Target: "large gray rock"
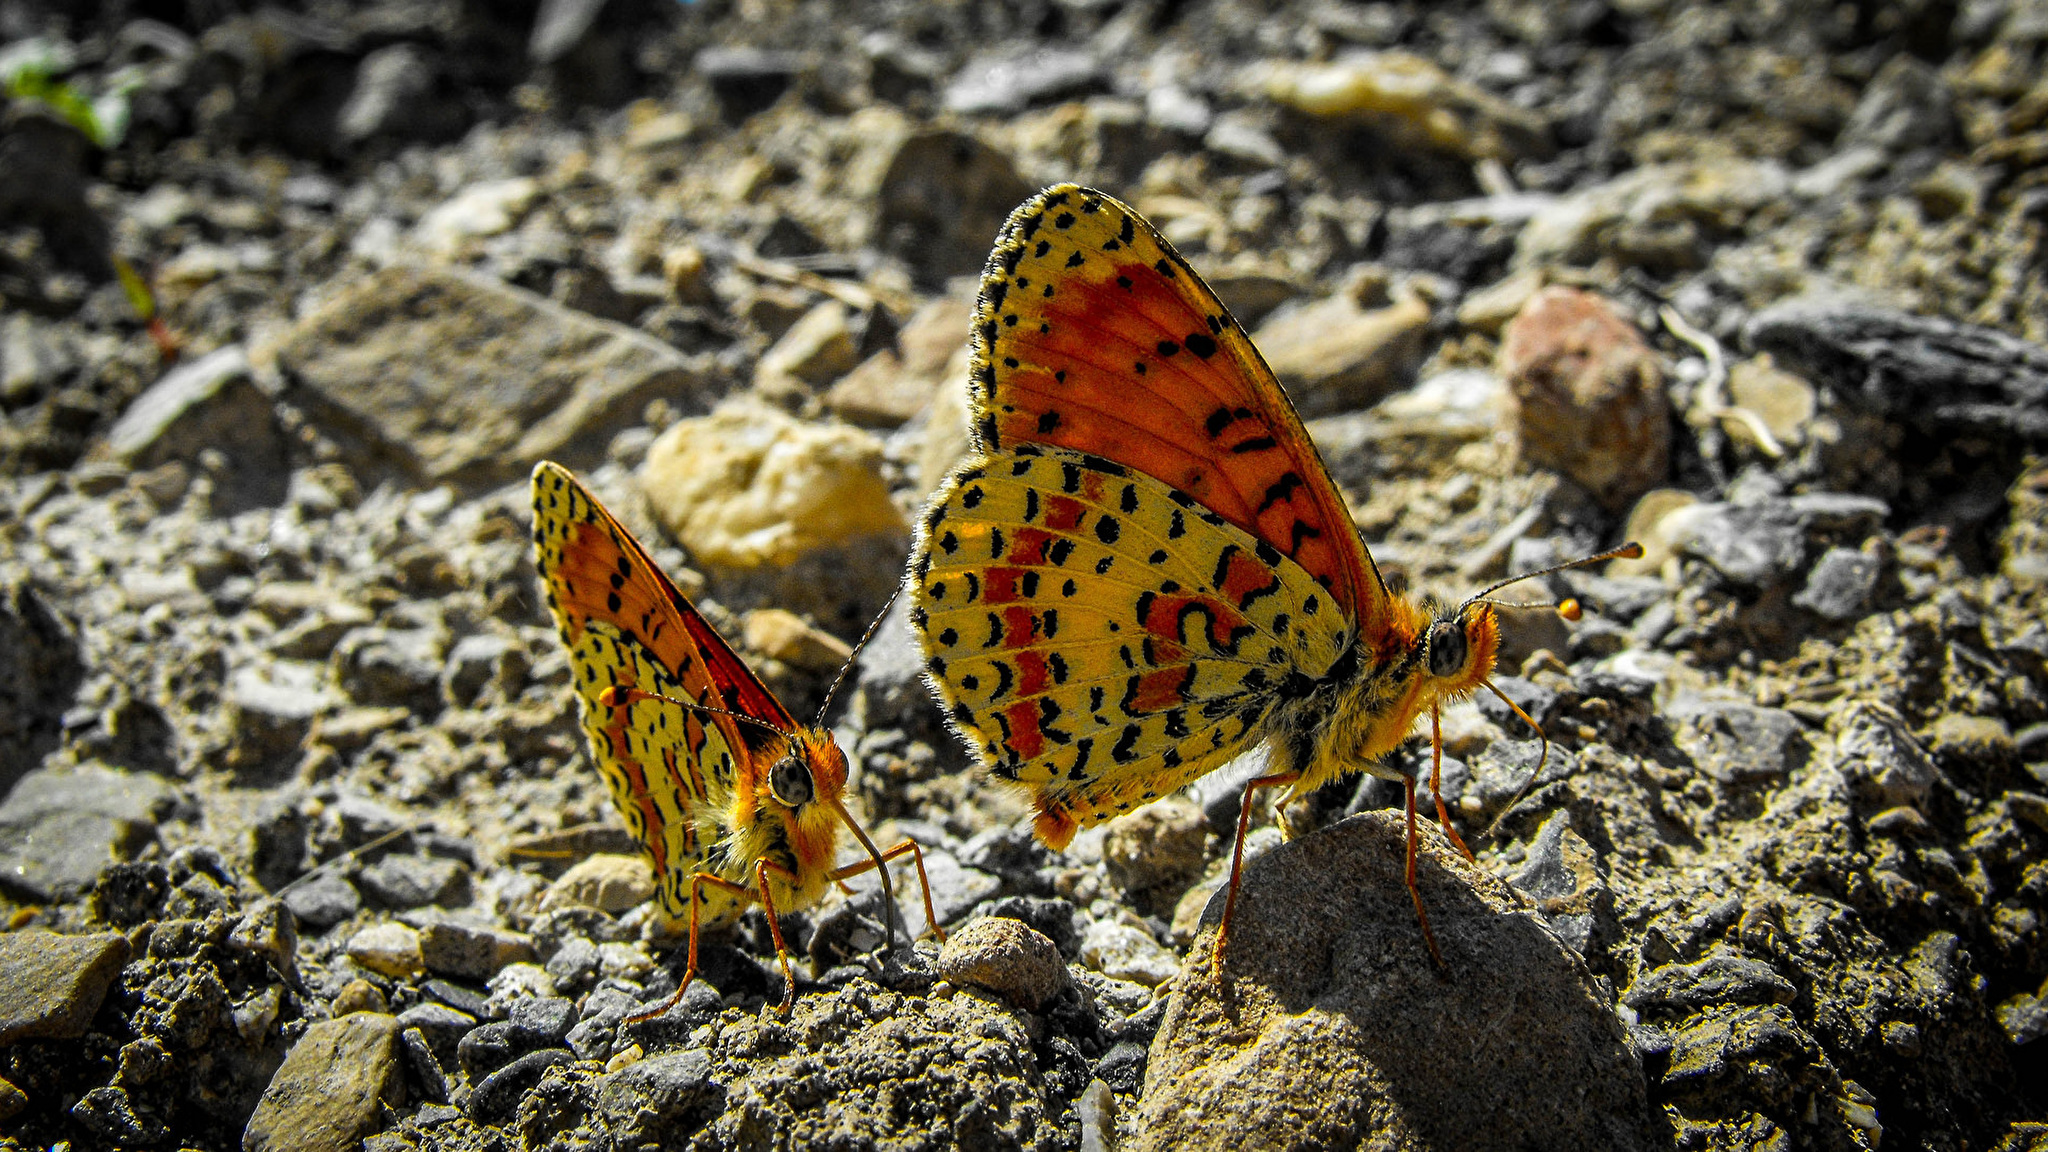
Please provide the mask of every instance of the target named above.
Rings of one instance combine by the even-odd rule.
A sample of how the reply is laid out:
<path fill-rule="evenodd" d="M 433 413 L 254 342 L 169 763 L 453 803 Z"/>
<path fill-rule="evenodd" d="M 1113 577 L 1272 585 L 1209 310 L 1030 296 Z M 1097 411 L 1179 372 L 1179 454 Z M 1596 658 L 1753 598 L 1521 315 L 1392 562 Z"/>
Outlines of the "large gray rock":
<path fill-rule="evenodd" d="M 72 899 L 92 886 L 98 875 L 117 860 L 131 856 L 156 836 L 156 825 L 178 801 L 172 785 L 150 774 L 118 772 L 94 764 L 73 768 L 40 769 L 23 777 L 0 805 L 0 887 L 27 900 L 52 903 Z"/>
<path fill-rule="evenodd" d="M 1610 1002 L 1581 963 L 1506 884 L 1454 855 L 1436 834 L 1425 839 L 1418 877 L 1449 972 L 1433 970 L 1403 878 L 1405 829 L 1399 812 L 1371 812 L 1272 850 L 1247 868 L 1221 971 L 1212 953 L 1220 893 L 1189 954 L 1150 1052 L 1141 1107 L 1142 1147 L 1158 1149 L 1465 1149 L 1628 1149 L 1657 1147 L 1643 1075 Z"/>
<path fill-rule="evenodd" d="M 546 457 L 584 469 L 598 464 L 612 435 L 638 422 L 647 403 L 661 397 L 683 411 L 703 411 L 707 376 L 701 363 L 634 329 L 581 314 L 490 278 L 453 269 L 394 265 L 357 282 L 288 331 L 273 349 L 290 400 L 306 408 L 330 435 L 359 442 L 366 456 L 396 467 L 409 480 L 486 487 L 524 477 L 535 460 Z"/>

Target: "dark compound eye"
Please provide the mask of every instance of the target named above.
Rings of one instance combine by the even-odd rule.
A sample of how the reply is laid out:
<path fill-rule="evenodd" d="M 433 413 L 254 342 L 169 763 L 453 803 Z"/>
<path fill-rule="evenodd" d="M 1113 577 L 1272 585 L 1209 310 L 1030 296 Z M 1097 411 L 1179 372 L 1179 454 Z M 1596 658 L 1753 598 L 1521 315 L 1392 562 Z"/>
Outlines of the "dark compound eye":
<path fill-rule="evenodd" d="M 776 763 L 771 770 L 769 783 L 776 799 L 786 806 L 794 809 L 812 800 L 814 795 L 813 781 L 808 766 L 796 758 L 787 758 Z"/>
<path fill-rule="evenodd" d="M 1468 654 L 1468 646 L 1461 622 L 1453 620 L 1439 620 L 1431 625 L 1427 647 L 1429 668 L 1434 677 L 1449 678 L 1463 670 Z"/>

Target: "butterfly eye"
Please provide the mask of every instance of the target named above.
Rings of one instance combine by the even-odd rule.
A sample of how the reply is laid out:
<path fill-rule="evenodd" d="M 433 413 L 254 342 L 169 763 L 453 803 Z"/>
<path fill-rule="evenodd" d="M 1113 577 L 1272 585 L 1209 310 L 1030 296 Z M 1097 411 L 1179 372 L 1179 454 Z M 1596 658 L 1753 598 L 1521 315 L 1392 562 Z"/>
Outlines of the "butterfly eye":
<path fill-rule="evenodd" d="M 769 780 L 772 791 L 777 801 L 792 809 L 813 800 L 814 792 L 813 781 L 808 767 L 799 759 L 789 758 L 777 762 L 771 770 Z"/>
<path fill-rule="evenodd" d="M 1431 625 L 1427 647 L 1429 668 L 1432 675 L 1439 678 L 1450 678 L 1462 670 L 1467 660 L 1468 646 L 1464 629 L 1460 621 L 1453 620 L 1439 620 Z"/>

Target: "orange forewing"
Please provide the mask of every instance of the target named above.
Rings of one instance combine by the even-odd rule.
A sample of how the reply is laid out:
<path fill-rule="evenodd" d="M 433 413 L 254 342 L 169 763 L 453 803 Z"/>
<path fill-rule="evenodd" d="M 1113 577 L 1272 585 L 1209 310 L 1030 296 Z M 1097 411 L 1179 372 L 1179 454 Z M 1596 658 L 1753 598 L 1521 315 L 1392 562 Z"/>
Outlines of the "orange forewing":
<path fill-rule="evenodd" d="M 575 538 L 563 547 L 555 571 L 558 584 L 553 591 L 570 620 L 603 619 L 637 639 L 687 690 L 692 699 L 703 698 L 709 688 L 724 707 L 788 731 L 796 727 L 787 711 L 657 566 L 634 537 L 604 507 L 586 494 L 592 519 L 574 523 Z M 759 739 L 758 734 L 730 718 L 713 713 L 703 717 L 718 726 L 737 755 Z M 571 484 L 579 483 L 563 469 L 562 474 Z"/>

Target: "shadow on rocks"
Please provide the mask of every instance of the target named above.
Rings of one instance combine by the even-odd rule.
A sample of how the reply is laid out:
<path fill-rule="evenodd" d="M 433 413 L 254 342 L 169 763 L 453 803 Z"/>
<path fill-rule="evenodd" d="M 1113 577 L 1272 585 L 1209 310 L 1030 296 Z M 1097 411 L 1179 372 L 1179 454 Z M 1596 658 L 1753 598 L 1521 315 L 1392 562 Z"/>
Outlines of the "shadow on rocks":
<path fill-rule="evenodd" d="M 1140 1113 L 1144 1148 L 1641 1149 L 1669 1146 L 1651 1112 L 1641 1069 L 1609 1000 L 1585 967 L 1508 885 L 1456 856 L 1433 831 L 1425 840 L 1417 875 L 1449 973 L 1441 977 L 1431 965 L 1403 879 L 1405 827 L 1398 811 L 1362 814 L 1269 852 L 1247 868 L 1221 974 L 1211 952 L 1222 893 L 1210 904 L 1150 1053 Z"/>

